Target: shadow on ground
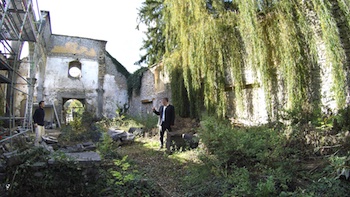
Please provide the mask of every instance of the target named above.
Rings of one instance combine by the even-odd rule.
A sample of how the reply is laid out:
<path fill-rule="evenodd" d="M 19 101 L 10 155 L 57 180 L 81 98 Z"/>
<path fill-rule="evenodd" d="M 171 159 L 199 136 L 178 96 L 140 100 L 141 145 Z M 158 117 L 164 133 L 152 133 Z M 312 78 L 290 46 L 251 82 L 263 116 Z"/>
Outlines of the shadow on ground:
<path fill-rule="evenodd" d="M 157 139 L 153 138 L 139 138 L 134 143 L 126 146 L 121 147 L 117 152 L 123 156 L 127 156 L 139 171 L 144 174 L 145 178 L 149 179 L 156 183 L 161 189 L 160 193 L 164 196 L 185 196 L 185 191 L 183 191 L 183 182 L 184 178 L 188 175 L 189 168 L 193 168 L 202 166 L 201 162 L 198 159 L 199 149 L 180 152 L 175 152 L 171 154 L 167 153 L 166 149 L 159 149 L 159 143 Z"/>

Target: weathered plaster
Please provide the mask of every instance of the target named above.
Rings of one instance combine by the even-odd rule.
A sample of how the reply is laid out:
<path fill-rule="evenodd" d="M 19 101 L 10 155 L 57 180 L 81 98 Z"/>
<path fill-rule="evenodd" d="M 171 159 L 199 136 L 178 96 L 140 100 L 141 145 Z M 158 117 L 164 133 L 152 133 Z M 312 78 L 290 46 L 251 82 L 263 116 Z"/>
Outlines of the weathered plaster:
<path fill-rule="evenodd" d="M 51 49 L 51 53 L 59 53 L 68 54 L 66 53 L 76 54 L 87 55 L 85 56 L 95 57 L 96 55 L 96 51 L 92 48 L 88 49 L 88 48 L 83 46 L 79 46 L 78 43 L 76 43 L 68 42 L 67 44 L 66 42 L 64 46 L 54 46 L 52 50 Z"/>

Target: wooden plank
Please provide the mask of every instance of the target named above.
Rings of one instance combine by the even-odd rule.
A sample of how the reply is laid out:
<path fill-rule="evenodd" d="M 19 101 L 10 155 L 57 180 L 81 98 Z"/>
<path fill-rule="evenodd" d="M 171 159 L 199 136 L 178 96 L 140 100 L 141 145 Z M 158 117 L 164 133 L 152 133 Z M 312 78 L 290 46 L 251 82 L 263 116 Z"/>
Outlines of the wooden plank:
<path fill-rule="evenodd" d="M 53 104 L 53 107 L 56 118 L 57 122 L 59 128 L 61 128 L 60 120 L 59 119 L 55 106 L 54 102 Z"/>

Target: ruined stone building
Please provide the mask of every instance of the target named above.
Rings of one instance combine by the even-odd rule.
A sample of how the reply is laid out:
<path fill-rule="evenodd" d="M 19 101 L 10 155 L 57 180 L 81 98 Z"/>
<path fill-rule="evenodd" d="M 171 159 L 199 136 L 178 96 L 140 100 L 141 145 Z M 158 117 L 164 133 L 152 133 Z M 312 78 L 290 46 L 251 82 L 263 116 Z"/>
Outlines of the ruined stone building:
<path fill-rule="evenodd" d="M 158 108 L 161 104 L 161 99 L 167 96 L 170 100 L 170 103 L 172 103 L 171 95 L 170 82 L 169 76 L 167 72 L 166 73 L 162 64 L 157 64 L 152 66 L 148 69 L 142 73 L 141 82 L 141 86 L 139 91 L 139 95 L 135 89 L 129 99 L 129 107 L 128 111 L 130 115 L 135 116 L 145 116 L 153 114 L 152 108 L 154 107 Z"/>
<path fill-rule="evenodd" d="M 114 117 L 117 109 L 124 109 L 127 105 L 128 101 L 127 88 L 127 70 L 106 51 L 106 45 L 107 41 L 61 35 L 52 34 L 51 30 L 50 17 L 49 12 L 42 12 L 44 21 L 44 26 L 37 44 L 35 48 L 31 45 L 30 49 L 34 56 L 38 58 L 38 63 L 36 66 L 34 79 L 36 80 L 34 90 L 34 103 L 44 100 L 49 107 L 54 105 L 56 109 L 58 118 L 64 123 L 64 114 L 63 105 L 70 99 L 77 99 L 91 112 L 98 117 Z M 24 116 L 26 95 L 18 92 L 15 98 L 15 110 L 16 116 Z M 24 59 L 20 65 L 19 71 L 24 75 L 29 76 L 28 70 L 31 65 L 28 59 Z M 18 78 L 17 85 L 18 90 L 28 88 L 25 82 Z M 49 121 L 54 115 L 54 111 L 48 108 L 46 116 Z"/>
<path fill-rule="evenodd" d="M 137 116 L 146 116 L 152 114 L 152 107 L 159 107 L 161 98 L 169 97 L 172 104 L 169 75 L 166 71 L 166 65 L 160 64 L 151 67 L 142 73 L 140 91 L 133 91 L 132 95 L 128 95 L 127 78 L 129 74 L 123 66 L 106 51 L 106 41 L 69 36 L 52 34 L 49 12 L 41 12 L 43 20 L 41 25 L 40 34 L 35 40 L 36 44 L 30 44 L 30 56 L 34 57 L 35 61 L 26 58 L 21 60 L 18 71 L 22 76 L 28 76 L 28 80 L 32 81 L 33 86 L 34 103 L 44 100 L 51 107 L 55 107 L 58 114 L 54 115 L 52 109 L 47 110 L 47 120 L 54 117 L 64 123 L 64 113 L 63 106 L 70 99 L 76 99 L 82 102 L 88 111 L 99 117 L 115 117 L 117 109 L 127 110 L 130 115 Z M 266 91 L 263 87 L 263 83 L 260 77 L 248 67 L 243 70 L 243 89 L 242 94 L 243 106 L 239 108 L 236 102 L 233 77 L 228 74 L 226 78 L 226 113 L 228 117 L 249 125 L 266 123 L 272 118 L 277 117 L 278 109 L 284 109 L 288 100 L 288 95 L 285 90 L 285 85 L 281 78 L 282 73 L 276 73 L 276 85 L 271 93 L 271 98 L 266 98 Z M 310 69 L 310 82 L 314 87 L 308 89 L 310 100 L 319 100 L 323 109 L 337 110 L 335 96 L 332 88 L 334 84 L 332 77 L 332 67 L 327 64 L 326 47 L 320 36 L 320 26 L 312 12 L 309 17 L 311 21 L 317 21 L 313 24 L 313 29 L 317 42 L 317 64 Z M 23 91 L 16 91 L 13 100 L 14 116 L 19 117 L 25 116 L 27 97 L 23 92 L 27 92 L 28 86 L 27 80 L 18 77 L 15 88 Z M 350 57 L 349 37 L 343 19 L 338 16 L 337 21 L 342 44 L 345 49 L 346 57 Z M 0 84 L 1 89 L 8 93 L 4 84 Z M 350 72 L 346 72 L 348 84 L 350 80 Z M 0 70 L 0 76 L 7 72 Z M 348 93 L 347 102 L 349 104 L 350 97 Z M 266 105 L 270 99 L 271 106 Z M 347 66 L 350 58 L 347 58 Z M 0 95 L 2 101 L 4 96 Z M 349 90 L 350 85 L 346 84 Z M 33 70 L 32 74 L 28 70 Z"/>

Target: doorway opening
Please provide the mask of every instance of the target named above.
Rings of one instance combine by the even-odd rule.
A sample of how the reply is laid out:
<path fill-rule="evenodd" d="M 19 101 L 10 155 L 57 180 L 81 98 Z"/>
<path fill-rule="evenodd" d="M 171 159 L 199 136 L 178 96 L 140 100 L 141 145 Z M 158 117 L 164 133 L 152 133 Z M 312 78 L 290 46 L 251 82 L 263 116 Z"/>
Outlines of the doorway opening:
<path fill-rule="evenodd" d="M 65 99 L 64 106 L 63 104 L 64 114 L 64 120 L 66 124 L 68 124 L 73 121 L 76 120 L 81 119 L 82 116 L 85 110 L 85 104 L 84 99 Z"/>

